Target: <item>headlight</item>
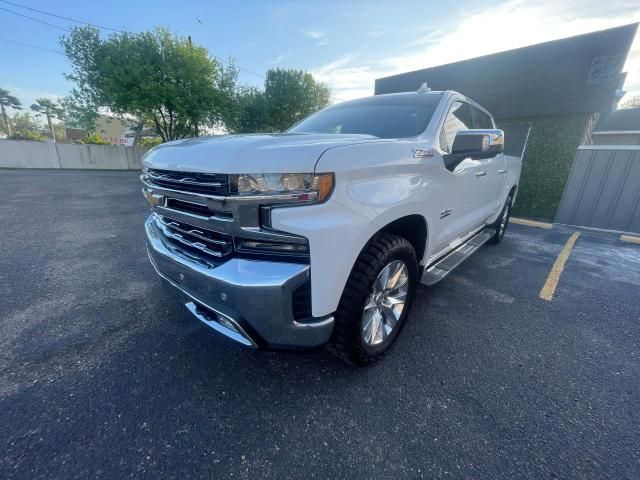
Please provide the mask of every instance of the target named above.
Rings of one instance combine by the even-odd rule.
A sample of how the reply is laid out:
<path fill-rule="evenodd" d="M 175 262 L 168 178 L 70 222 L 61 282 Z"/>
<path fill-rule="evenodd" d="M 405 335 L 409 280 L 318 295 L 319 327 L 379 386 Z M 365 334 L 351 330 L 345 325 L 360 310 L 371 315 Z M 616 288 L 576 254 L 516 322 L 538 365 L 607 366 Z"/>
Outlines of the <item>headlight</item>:
<path fill-rule="evenodd" d="M 231 175 L 232 192 L 240 196 L 273 195 L 289 195 L 291 201 L 313 201 L 322 202 L 332 193 L 334 177 L 332 173 L 327 173 L 315 175 L 309 173 L 297 174 L 249 174 Z"/>

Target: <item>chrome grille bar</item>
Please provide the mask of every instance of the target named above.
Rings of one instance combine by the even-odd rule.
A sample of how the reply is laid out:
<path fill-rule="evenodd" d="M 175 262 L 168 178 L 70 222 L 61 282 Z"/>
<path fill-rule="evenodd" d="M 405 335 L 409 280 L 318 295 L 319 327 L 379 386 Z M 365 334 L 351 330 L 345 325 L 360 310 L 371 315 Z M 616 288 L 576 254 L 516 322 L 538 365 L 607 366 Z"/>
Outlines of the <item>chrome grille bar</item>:
<path fill-rule="evenodd" d="M 209 255 L 220 258 L 225 256 L 231 253 L 233 249 L 233 244 L 231 240 L 225 240 L 221 238 L 214 238 L 213 234 L 196 228 L 190 225 L 164 218 L 156 214 L 154 216 L 155 222 L 158 227 L 166 237 L 187 246 L 198 250 Z"/>
<path fill-rule="evenodd" d="M 165 219 L 164 217 L 157 215 L 157 220 L 166 227 L 170 227 L 171 229 L 183 234 L 191 235 L 204 241 L 224 246 L 228 246 L 232 243 L 229 241 L 223 240 L 207 237 L 204 231 L 193 228 L 188 228 L 192 226 L 168 219 Z"/>
<path fill-rule="evenodd" d="M 143 171 L 143 176 L 160 188 L 173 188 L 185 191 L 191 193 L 226 196 L 229 194 L 229 178 L 226 174 L 191 172 L 171 171 L 148 168 Z"/>
<path fill-rule="evenodd" d="M 157 180 L 161 180 L 180 183 L 181 184 L 195 185 L 198 186 L 219 188 L 223 186 L 223 182 L 207 182 L 199 181 L 195 179 L 187 177 L 177 178 L 173 175 L 165 174 L 160 174 L 150 171 L 146 174 L 152 179 Z"/>

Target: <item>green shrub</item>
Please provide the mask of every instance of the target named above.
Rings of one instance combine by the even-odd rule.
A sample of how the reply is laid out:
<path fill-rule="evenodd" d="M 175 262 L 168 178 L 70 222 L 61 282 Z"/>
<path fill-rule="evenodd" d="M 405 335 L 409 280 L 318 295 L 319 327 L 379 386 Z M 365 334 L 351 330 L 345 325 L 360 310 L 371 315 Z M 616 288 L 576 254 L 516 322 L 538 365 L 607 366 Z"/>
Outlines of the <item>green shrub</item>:
<path fill-rule="evenodd" d="M 147 150 L 154 147 L 159 144 L 163 142 L 162 141 L 160 137 L 144 137 L 139 140 L 137 146 L 145 150 Z"/>
<path fill-rule="evenodd" d="M 107 145 L 111 145 L 109 144 L 111 143 L 103 139 L 100 135 L 96 134 L 91 134 L 93 135 L 89 135 L 79 140 L 75 143 L 84 144 Z"/>
<path fill-rule="evenodd" d="M 528 123 L 532 126 L 530 133 L 523 162 L 521 178 L 516 202 L 513 209 L 514 215 L 518 215 L 548 220 L 553 220 L 564 190 L 578 147 L 581 143 L 590 114 L 586 113 L 533 117 L 503 120 L 499 124 Z"/>
<path fill-rule="evenodd" d="M 47 141 L 48 137 L 43 134 L 39 132 L 33 131 L 26 131 L 26 132 L 14 134 L 9 137 L 11 139 L 23 140 L 43 142 Z"/>

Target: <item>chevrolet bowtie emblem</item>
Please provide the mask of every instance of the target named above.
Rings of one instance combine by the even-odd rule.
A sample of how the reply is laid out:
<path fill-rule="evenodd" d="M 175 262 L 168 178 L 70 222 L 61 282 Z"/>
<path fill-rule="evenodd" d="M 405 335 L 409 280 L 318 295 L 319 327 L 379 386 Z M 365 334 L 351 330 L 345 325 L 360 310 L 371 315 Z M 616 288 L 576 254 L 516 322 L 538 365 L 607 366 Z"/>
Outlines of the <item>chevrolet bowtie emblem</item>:
<path fill-rule="evenodd" d="M 143 194 L 152 208 L 162 204 L 163 198 L 163 196 L 154 193 L 152 190 L 146 188 L 144 189 L 143 190 Z"/>

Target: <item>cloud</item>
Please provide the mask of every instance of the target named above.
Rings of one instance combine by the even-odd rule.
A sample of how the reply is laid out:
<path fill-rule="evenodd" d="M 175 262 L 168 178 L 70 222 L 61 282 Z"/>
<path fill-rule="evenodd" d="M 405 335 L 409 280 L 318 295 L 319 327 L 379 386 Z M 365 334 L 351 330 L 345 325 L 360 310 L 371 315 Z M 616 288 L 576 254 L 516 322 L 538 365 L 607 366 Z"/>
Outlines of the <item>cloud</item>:
<path fill-rule="evenodd" d="M 37 98 L 47 98 L 59 102 L 64 95 L 58 93 L 37 89 L 24 88 L 11 85 L 4 87 L 8 90 L 21 101 L 23 110 L 30 110 L 30 106 L 35 103 Z"/>
<path fill-rule="evenodd" d="M 372 95 L 372 78 L 375 78 L 376 72 L 372 70 L 370 66 L 365 65 L 357 66 L 350 66 L 358 54 L 354 54 L 346 55 L 330 63 L 318 67 L 311 72 L 315 78 L 329 85 L 337 98 L 344 100 Z"/>
<path fill-rule="evenodd" d="M 326 38 L 326 32 L 322 31 L 323 30 L 311 29 L 302 29 L 301 32 L 304 35 L 312 39 L 317 40 L 318 40 Z"/>
<path fill-rule="evenodd" d="M 46 121 L 42 115 L 38 115 L 30 109 L 30 106 L 35 103 L 37 98 L 47 98 L 58 102 L 62 100 L 63 95 L 49 91 L 19 87 L 8 85 L 5 88 L 10 91 L 12 95 L 16 96 L 20 101 L 22 105 L 22 110 L 17 110 L 9 108 L 8 110 L 11 116 L 19 112 L 27 112 L 33 115 L 38 124 L 45 125 Z M 60 122 L 57 120 L 53 120 L 54 124 Z"/>
<path fill-rule="evenodd" d="M 424 30 L 424 34 L 399 47 L 397 53 L 387 52 L 383 55 L 348 55 L 316 68 L 311 71 L 333 89 L 337 97 L 347 99 L 373 94 L 375 78 L 453 62 L 534 44 L 626 24 L 640 20 L 640 6 L 635 2 L 619 1 L 602 2 L 579 0 L 551 3 L 511 0 L 499 5 L 454 16 L 459 19 L 453 23 Z M 640 95 L 640 37 L 633 44 L 625 69 L 628 73 L 625 89 Z"/>
<path fill-rule="evenodd" d="M 285 53 L 287 54 L 282 54 L 278 56 L 274 59 L 269 62 L 273 65 L 278 65 L 284 60 L 289 57 L 289 53 Z"/>
<path fill-rule="evenodd" d="M 624 68 L 627 73 L 624 89 L 627 93 L 624 98 L 626 99 L 632 96 L 640 95 L 640 34 L 637 34 L 634 42 L 632 46 Z"/>

